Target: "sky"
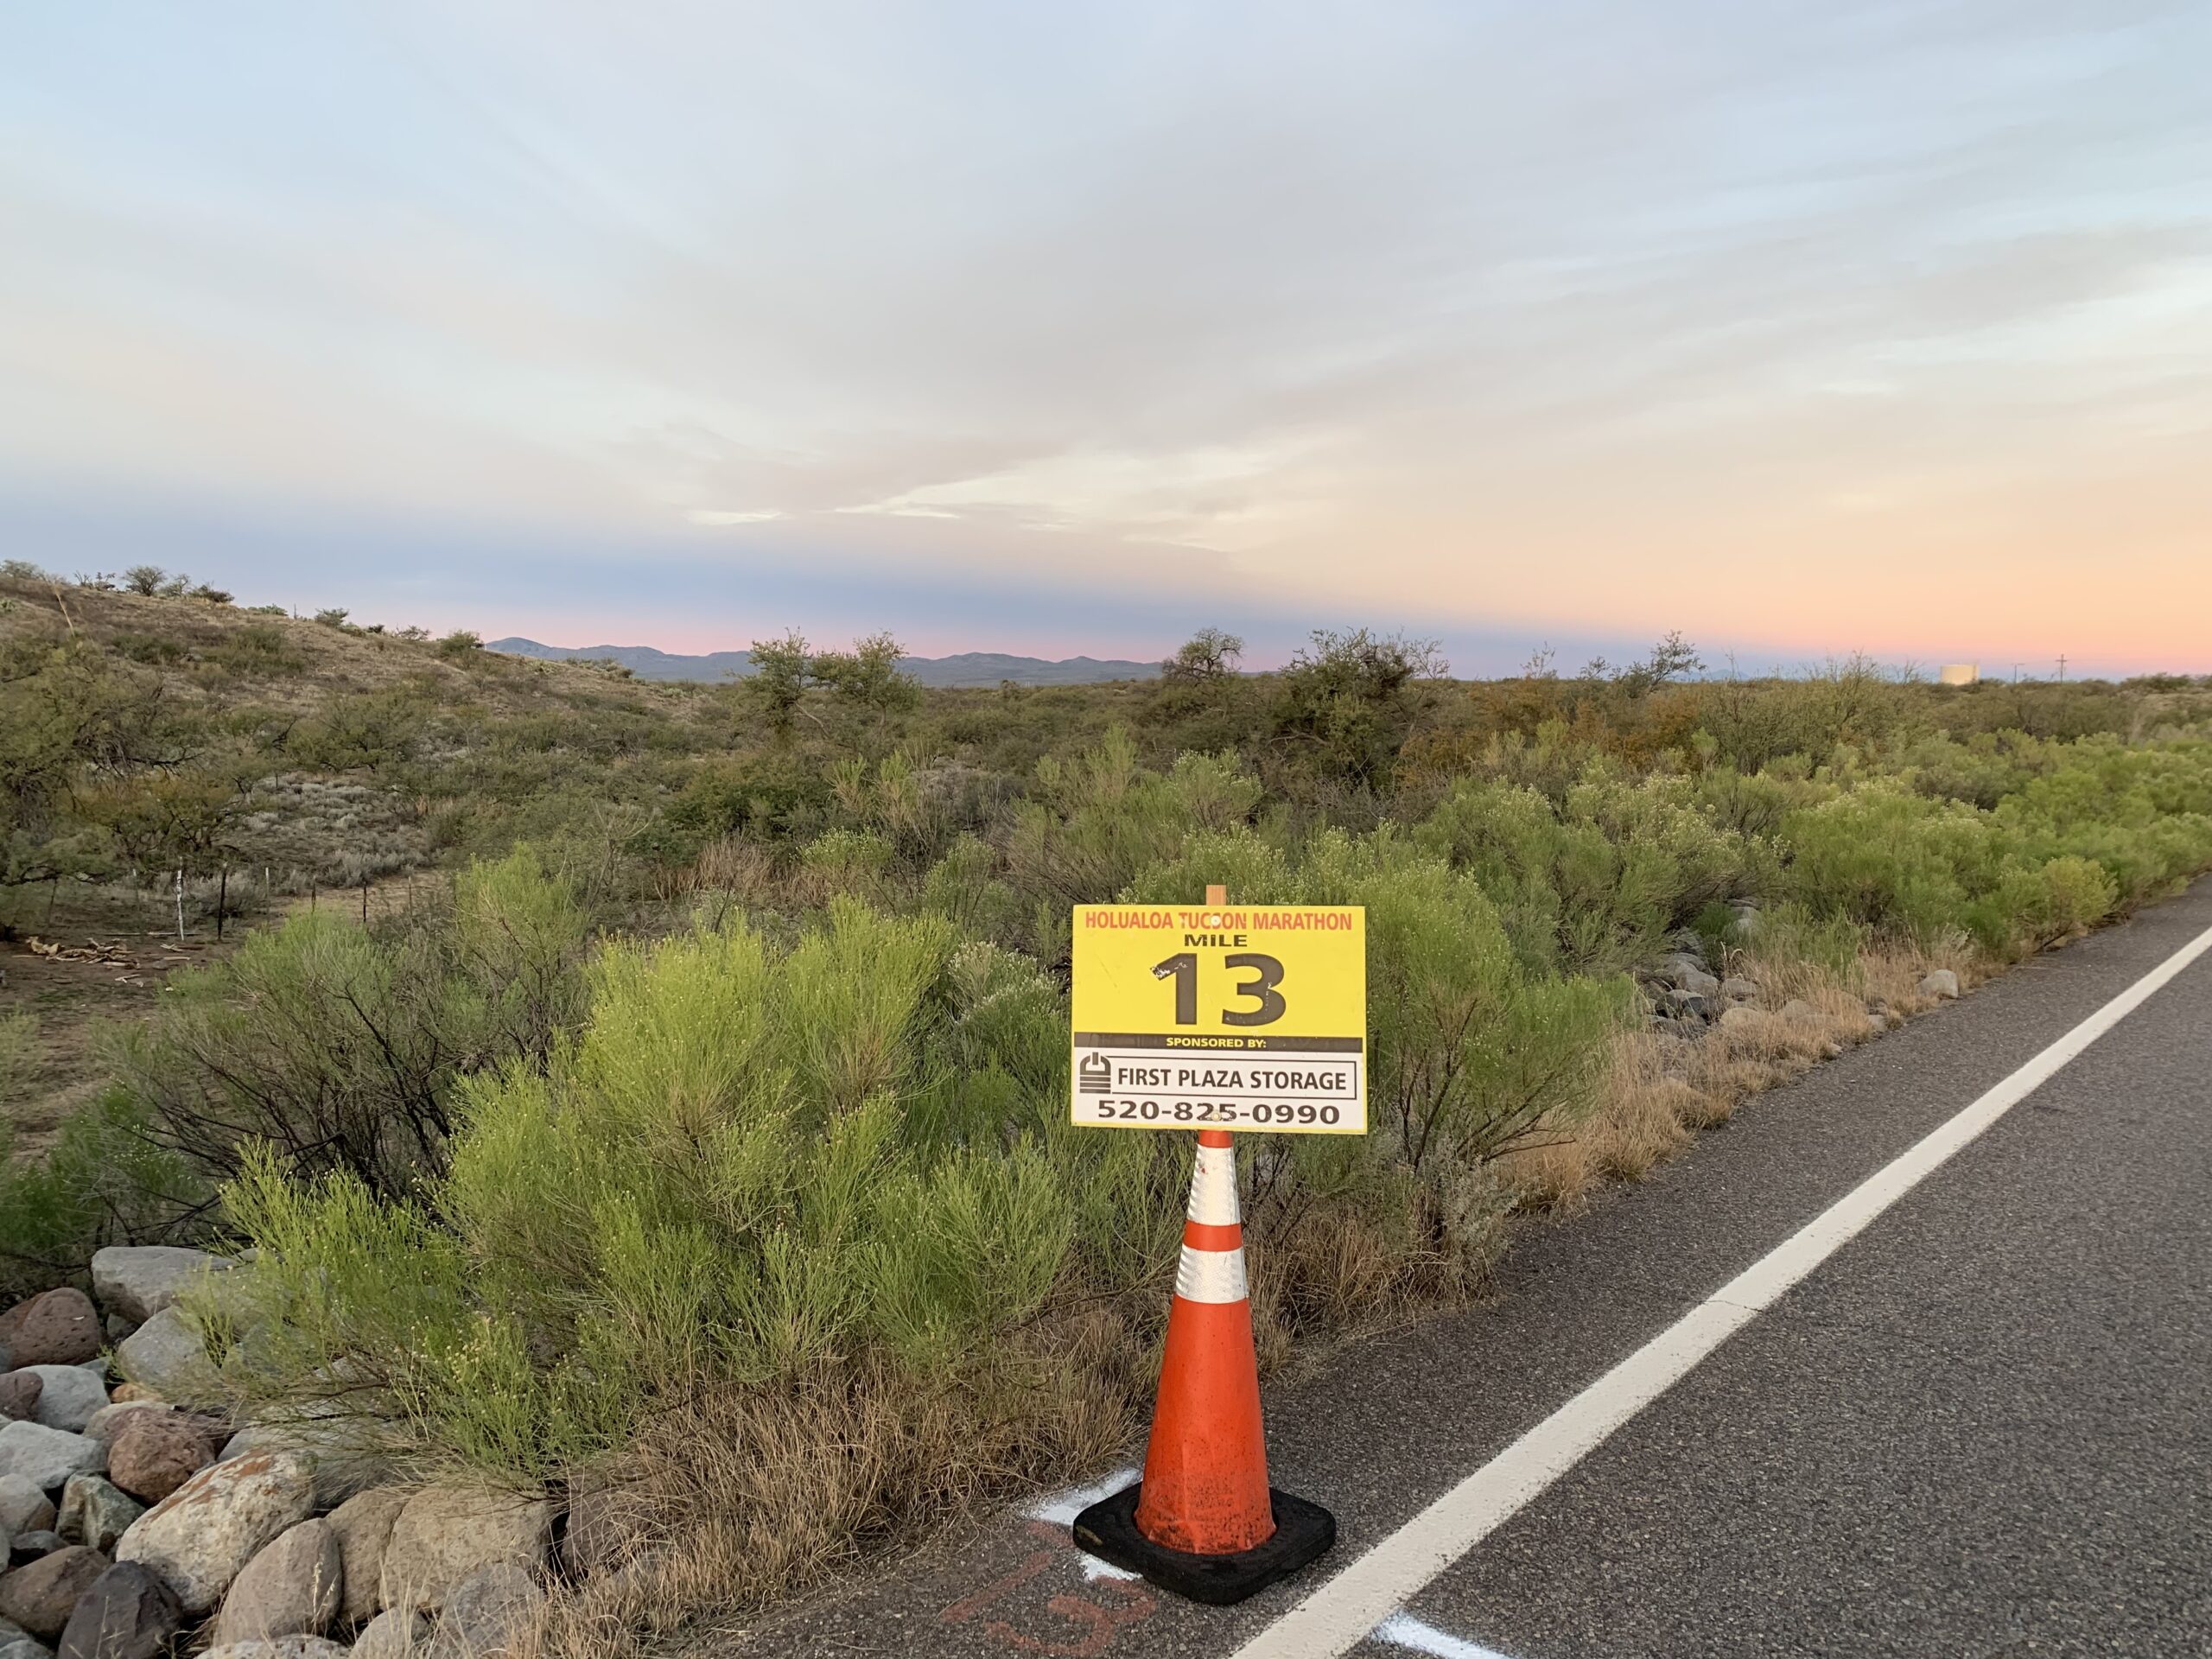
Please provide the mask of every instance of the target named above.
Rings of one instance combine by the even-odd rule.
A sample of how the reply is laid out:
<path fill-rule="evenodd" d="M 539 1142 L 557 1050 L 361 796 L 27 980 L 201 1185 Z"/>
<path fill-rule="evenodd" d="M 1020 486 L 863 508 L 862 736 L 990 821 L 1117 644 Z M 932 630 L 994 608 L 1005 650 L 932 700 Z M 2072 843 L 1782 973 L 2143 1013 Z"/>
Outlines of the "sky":
<path fill-rule="evenodd" d="M 1567 666 L 1682 629 L 1716 667 L 1794 666 L 1845 653 L 1999 671 L 2212 670 L 2212 10 L 2200 0 L 1457 3 L 888 4 L 452 0 L 175 4 L 14 7 L 0 22 L 0 552 L 67 573 L 153 561 L 263 601 L 556 643 L 725 649 L 797 626 L 823 640 L 888 626 L 913 649 L 1157 657 L 1201 624 L 1245 634 L 1255 664 L 1280 661 L 1313 626 L 1368 626 L 1440 639 L 1459 672 L 1503 671 L 1548 644 Z"/>

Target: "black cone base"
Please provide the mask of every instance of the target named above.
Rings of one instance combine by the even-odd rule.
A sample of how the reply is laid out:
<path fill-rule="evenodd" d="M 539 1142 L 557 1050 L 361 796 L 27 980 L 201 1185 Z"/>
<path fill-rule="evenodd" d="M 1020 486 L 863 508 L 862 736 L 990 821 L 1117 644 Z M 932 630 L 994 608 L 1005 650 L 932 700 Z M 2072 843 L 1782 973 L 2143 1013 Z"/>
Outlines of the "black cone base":
<path fill-rule="evenodd" d="M 1087 1553 L 1141 1576 L 1155 1586 L 1202 1604 L 1224 1605 L 1239 1602 L 1317 1559 L 1336 1541 L 1334 1516 L 1318 1505 L 1278 1490 L 1269 1489 L 1276 1532 L 1249 1550 L 1222 1555 L 1197 1554 L 1162 1546 L 1141 1535 L 1134 1519 L 1142 1485 L 1140 1482 L 1081 1511 L 1071 1529 L 1077 1546 Z"/>

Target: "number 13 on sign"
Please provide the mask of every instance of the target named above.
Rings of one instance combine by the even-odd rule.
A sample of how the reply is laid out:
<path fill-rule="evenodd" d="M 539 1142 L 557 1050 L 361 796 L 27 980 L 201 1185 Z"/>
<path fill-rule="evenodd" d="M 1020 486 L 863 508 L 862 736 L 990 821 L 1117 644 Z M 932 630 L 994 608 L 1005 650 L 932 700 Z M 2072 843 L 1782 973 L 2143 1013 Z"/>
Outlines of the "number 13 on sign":
<path fill-rule="evenodd" d="M 1356 906 L 1209 905 L 1077 906 L 1073 918 L 1071 1121 L 1091 1127 L 1174 1128 L 1208 1127 L 1308 1133 L 1363 1134 L 1366 1125 L 1364 911 Z"/>

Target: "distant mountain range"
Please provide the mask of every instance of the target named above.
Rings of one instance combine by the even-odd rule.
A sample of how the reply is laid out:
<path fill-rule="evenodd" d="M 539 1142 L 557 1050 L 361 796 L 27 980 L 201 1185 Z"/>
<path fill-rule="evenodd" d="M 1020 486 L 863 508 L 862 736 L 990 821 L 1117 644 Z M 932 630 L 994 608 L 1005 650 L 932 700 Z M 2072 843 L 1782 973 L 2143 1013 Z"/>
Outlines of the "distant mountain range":
<path fill-rule="evenodd" d="M 935 687 L 991 687 L 1007 681 L 1026 685 L 1062 685 L 1157 677 L 1159 663 L 1075 658 L 1056 661 L 994 652 L 966 652 L 938 658 L 906 658 L 900 667 L 923 685 Z M 573 648 L 551 646 L 518 636 L 487 642 L 490 651 L 541 659 L 613 659 L 645 680 L 715 682 L 753 672 L 748 652 L 738 651 L 687 655 L 668 653 L 649 646 L 603 645 Z"/>

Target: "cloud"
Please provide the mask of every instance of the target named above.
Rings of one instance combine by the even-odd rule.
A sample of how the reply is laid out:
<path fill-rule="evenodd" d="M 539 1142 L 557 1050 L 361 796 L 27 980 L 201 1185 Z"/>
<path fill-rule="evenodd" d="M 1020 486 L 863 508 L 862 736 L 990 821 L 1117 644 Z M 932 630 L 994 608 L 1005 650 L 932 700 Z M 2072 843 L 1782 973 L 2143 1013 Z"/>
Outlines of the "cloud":
<path fill-rule="evenodd" d="M 167 490 L 283 518 L 295 504 L 439 518 L 493 543 L 583 531 L 610 552 L 567 578 L 619 588 L 625 548 L 712 564 L 757 546 L 861 582 L 887 568 L 1012 584 L 1047 615 L 1063 590 L 1171 582 L 1217 604 L 1380 609 L 1415 624 L 1695 627 L 1847 645 L 1900 628 L 1891 583 L 1916 583 L 1931 613 L 1993 605 L 2022 633 L 2173 644 L 2108 588 L 2062 593 L 2043 574 L 2063 566 L 2170 582 L 2204 495 L 2191 454 L 2212 423 L 2212 123 L 2194 71 L 2212 40 L 2202 7 L 2040 0 L 1825 10 L 1571 2 L 1539 10 L 1182 7 L 729 10 L 665 1 L 632 9 L 397 6 L 229 19 L 143 6 L 125 28 L 59 12 L 27 22 L 0 76 L 0 361 L 21 391 L 0 414 L 0 467 L 81 495 Z M 2212 602 L 2212 577 L 2181 571 L 2183 594 Z"/>

